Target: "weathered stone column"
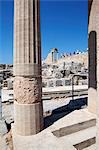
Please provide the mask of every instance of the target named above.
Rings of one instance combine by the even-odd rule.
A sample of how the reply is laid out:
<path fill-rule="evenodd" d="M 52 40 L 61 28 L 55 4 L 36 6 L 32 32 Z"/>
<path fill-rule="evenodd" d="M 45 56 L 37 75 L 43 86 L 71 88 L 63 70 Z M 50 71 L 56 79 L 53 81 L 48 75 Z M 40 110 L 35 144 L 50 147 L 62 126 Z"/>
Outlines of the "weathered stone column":
<path fill-rule="evenodd" d="M 96 136 L 96 150 L 98 150 L 99 148 L 99 0 L 91 0 L 91 3 L 89 0 L 89 4 L 91 4 L 90 7 L 91 5 L 90 9 L 91 8 L 90 12 L 89 25 L 90 36 L 93 37 L 90 42 L 91 48 L 92 46 L 94 51 L 95 50 L 94 54 L 91 58 L 94 59 L 94 55 L 97 55 L 96 56 L 95 63 L 92 64 L 92 67 L 96 68 L 96 72 L 93 71 L 95 71 L 94 69 L 91 73 L 92 76 L 95 72 L 96 77 L 95 79 L 97 80 L 93 80 L 91 77 L 91 83 L 92 81 L 94 85 L 94 81 L 95 83 L 96 89 L 95 87 L 96 91 L 95 90 L 96 94 L 94 95 L 93 96 L 91 92 L 90 97 L 92 96 L 93 101 L 95 100 L 95 105 L 93 105 L 94 103 L 91 103 L 91 109 L 93 106 L 93 109 L 97 116 L 96 125 L 97 129 Z M 89 100 L 90 102 L 90 99 Z"/>
<path fill-rule="evenodd" d="M 97 63 L 96 59 L 97 55 L 96 38 L 96 16 L 95 18 L 96 14 L 95 6 L 94 2 L 92 6 L 91 3 L 92 5 L 92 1 L 89 1 L 89 7 L 91 7 L 90 10 L 91 8 L 89 16 L 89 24 L 88 29 L 89 37 L 88 41 L 89 53 L 89 59 L 88 57 L 89 61 L 89 80 L 88 95 L 88 108 L 90 112 L 95 113 L 96 113 L 96 106 L 97 90 Z"/>
<path fill-rule="evenodd" d="M 97 129 L 96 136 L 96 150 L 98 150 L 99 148 L 99 1 L 98 0 L 96 1 L 92 1 L 95 3 L 93 3 L 95 8 L 96 14 L 95 18 L 96 20 L 95 24 L 96 22 L 96 39 L 97 41 L 96 40 L 97 50 L 96 54 L 97 56 L 97 92 L 96 107 L 96 113 L 97 117 L 96 124 Z"/>
<path fill-rule="evenodd" d="M 14 87 L 14 126 L 17 133 L 21 135 L 30 135 L 35 134 L 42 130 L 43 126 L 43 111 L 41 98 L 42 96 L 42 89 L 41 84 L 42 86 L 41 69 L 41 50 L 40 29 L 40 1 L 38 0 L 14 0 L 14 76 L 15 74 Z"/>

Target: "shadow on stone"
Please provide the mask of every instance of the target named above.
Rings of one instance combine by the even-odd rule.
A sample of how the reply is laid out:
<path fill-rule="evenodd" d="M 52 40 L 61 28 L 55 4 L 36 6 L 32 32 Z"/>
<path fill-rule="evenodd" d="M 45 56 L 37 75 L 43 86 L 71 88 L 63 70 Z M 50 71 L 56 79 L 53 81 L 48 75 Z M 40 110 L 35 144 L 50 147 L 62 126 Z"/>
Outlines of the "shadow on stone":
<path fill-rule="evenodd" d="M 89 62 L 88 60 L 89 64 L 89 68 L 88 66 L 89 70 L 89 82 L 88 80 L 89 83 L 88 84 L 89 88 L 92 88 L 97 90 L 97 42 L 96 38 L 97 40 L 97 35 L 96 31 L 91 31 L 89 34 L 88 42 L 88 46 L 89 50 L 88 56 Z"/>
<path fill-rule="evenodd" d="M 11 123 L 13 123 L 15 122 L 13 121 L 10 123 L 7 123 L 7 121 L 5 121 L 8 132 L 9 132 L 11 128 Z"/>
<path fill-rule="evenodd" d="M 70 103 L 66 105 L 58 108 L 54 110 L 53 110 L 51 115 L 44 118 L 44 127 L 46 128 L 53 124 L 54 122 L 58 120 L 72 112 L 72 111 L 82 109 L 84 107 L 86 107 L 87 103 L 87 97 L 83 98 L 77 99 L 76 100 L 72 100 L 69 102 Z"/>

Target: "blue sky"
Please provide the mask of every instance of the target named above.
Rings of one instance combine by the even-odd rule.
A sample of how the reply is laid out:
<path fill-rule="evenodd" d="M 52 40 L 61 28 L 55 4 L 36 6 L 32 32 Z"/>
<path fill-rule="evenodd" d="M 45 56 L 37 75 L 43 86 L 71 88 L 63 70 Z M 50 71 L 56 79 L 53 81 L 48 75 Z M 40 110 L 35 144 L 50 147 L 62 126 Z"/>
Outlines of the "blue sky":
<path fill-rule="evenodd" d="M 88 45 L 87 41 L 88 33 L 88 26 L 87 19 L 88 15 L 87 4 L 87 0 L 41 0 L 41 33 L 42 53 L 42 58 L 46 58 L 47 55 L 53 47 L 58 48 L 60 53 L 67 52 L 73 52 L 77 49 L 84 51 L 87 49 Z M 13 10 L 14 12 L 13 4 L 13 0 L 0 0 L 0 63 L 13 63 Z"/>

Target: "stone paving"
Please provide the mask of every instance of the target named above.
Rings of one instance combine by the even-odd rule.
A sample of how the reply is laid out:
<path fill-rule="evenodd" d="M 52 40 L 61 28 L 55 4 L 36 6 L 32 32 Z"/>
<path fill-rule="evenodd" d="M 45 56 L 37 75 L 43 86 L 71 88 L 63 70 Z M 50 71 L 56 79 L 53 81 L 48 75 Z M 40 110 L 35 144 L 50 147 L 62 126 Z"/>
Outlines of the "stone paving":
<path fill-rule="evenodd" d="M 85 110 L 77 110 L 64 117 L 61 119 L 60 119 L 53 124 L 36 135 L 30 136 L 21 136 L 16 133 L 13 127 L 14 125 L 12 126 L 14 147 L 14 150 L 28 150 L 26 149 L 33 150 L 66 150 L 76 150 L 76 148 L 72 145 L 77 142 L 78 139 L 78 144 L 81 138 L 81 141 L 83 141 L 85 137 L 81 136 L 85 134 L 86 133 L 82 131 L 82 132 L 80 135 L 79 132 L 74 133 L 73 135 L 68 135 L 72 138 L 67 137 L 69 136 L 64 136 L 61 138 L 57 138 L 59 137 L 54 136 L 52 132 L 55 130 L 64 126 L 68 126 L 68 129 L 71 123 L 72 125 L 73 121 L 71 118 L 74 118 L 74 124 L 80 121 L 79 120 L 79 119 L 84 121 L 87 117 L 87 119 L 91 120 L 89 119 L 95 118 L 95 116 Z M 87 129 L 88 131 L 86 135 L 87 137 L 93 135 L 94 137 L 94 132 L 92 129 L 91 131 Z M 75 133 L 77 138 L 78 136 L 77 140 L 75 137 Z M 75 140 L 76 140 L 76 142 L 74 142 Z M 86 118 L 85 117 L 86 115 Z"/>
<path fill-rule="evenodd" d="M 72 99 L 71 97 L 67 97 L 69 98 L 62 99 L 56 100 L 58 99 L 54 100 L 55 99 L 51 100 L 44 100 L 43 103 L 43 107 L 44 115 L 46 115 L 44 114 L 48 112 L 52 113 L 52 111 L 60 107 L 68 105 Z M 14 114 L 14 110 L 13 103 L 7 102 L 6 103 L 2 103 L 2 111 L 3 119 L 4 117 L 7 122 L 9 125 L 12 121 L 13 123 Z M 75 100 L 78 99 L 78 103 L 80 103 L 81 100 L 78 98 L 82 98 L 82 99 L 86 97 L 84 96 L 80 96 L 82 97 L 75 97 Z"/>
<path fill-rule="evenodd" d="M 85 150 L 96 150 L 96 145 L 95 144 L 91 145 L 91 146 L 84 149 Z"/>
<path fill-rule="evenodd" d="M 76 109 L 81 108 L 77 106 L 83 106 L 82 109 L 85 105 L 86 106 L 84 102 L 86 101 L 81 101 L 86 97 L 84 96 L 80 97 L 75 97 L 75 100 L 73 101 L 72 102 L 70 97 L 65 99 L 55 100 L 44 100 L 43 102 L 43 106 L 44 112 L 49 112 L 51 112 L 51 114 L 48 114 L 48 116 L 44 113 L 45 117 L 45 127 L 46 129 L 41 132 L 39 133 L 41 134 L 37 134 L 37 139 L 36 136 L 32 136 L 31 140 L 29 139 L 31 138 L 26 138 L 23 136 L 16 135 L 19 139 L 22 138 L 22 141 L 20 142 L 24 142 L 25 139 L 27 139 L 26 141 L 30 143 L 26 144 L 30 146 L 30 150 L 41 150 L 46 149 L 51 150 L 50 149 L 61 150 L 65 150 L 65 148 L 68 143 L 69 142 L 63 142 L 60 137 L 60 141 L 57 137 L 55 137 L 51 131 L 53 130 L 53 131 L 58 129 L 60 127 L 68 125 L 68 124 L 70 121 L 67 121 L 68 119 L 68 117 L 71 118 L 73 124 L 74 123 L 72 118 L 75 118 L 75 122 L 77 117 L 78 118 L 82 120 L 82 117 L 80 115 L 81 112 L 83 112 L 83 109 L 79 111 L 79 112 L 78 116 L 76 113 L 76 117 L 71 116 L 71 117 L 69 115 L 69 113 Z M 7 122 L 10 124 L 13 120 L 13 103 L 10 103 L 6 102 L 8 103 L 3 103 L 3 117 L 5 117 Z M 26 145 L 23 145 L 25 146 L 21 148 L 21 144 L 23 143 L 18 142 L 20 143 L 18 149 L 18 150 L 22 150 L 25 149 Z M 69 145 L 67 150 L 71 150 L 76 149 L 71 145 Z M 3 139 L 4 141 L 2 142 L 4 147 L 6 146 L 6 143 L 4 137 Z M 34 147 L 31 148 L 31 141 L 33 141 L 34 141 Z M 67 112 L 66 113 L 67 109 L 70 109 L 71 107 L 71 111 Z M 42 142 L 46 143 L 44 144 L 46 145 L 41 145 Z M 36 146 L 35 148 L 35 144 L 35 143 L 39 143 Z M 89 115 L 89 120 L 90 118 L 90 113 Z M 12 131 L 16 134 L 14 130 Z M 46 136 L 46 140 L 45 142 L 44 141 L 45 139 Z M 50 145 L 50 148 L 48 149 L 47 147 L 49 147 Z M 83 117 L 85 116 L 83 113 Z M 60 145 L 62 145 L 61 147 L 60 149 Z M 66 118 L 67 118 L 66 121 L 65 119 Z M 66 137 L 66 140 L 68 141 Z M 40 141 L 37 140 L 40 139 Z M 76 101 L 76 106 L 75 104 Z M 80 104 L 82 105 L 77 105 Z M 15 150 L 17 150 L 16 148 Z M 87 114 L 88 116 L 88 113 Z"/>

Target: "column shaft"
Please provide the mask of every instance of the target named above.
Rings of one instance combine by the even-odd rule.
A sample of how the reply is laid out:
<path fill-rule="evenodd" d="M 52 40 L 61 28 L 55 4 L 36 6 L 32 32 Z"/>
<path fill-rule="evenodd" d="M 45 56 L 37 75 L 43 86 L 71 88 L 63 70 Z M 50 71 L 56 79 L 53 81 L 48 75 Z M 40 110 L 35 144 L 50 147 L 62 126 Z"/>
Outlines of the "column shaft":
<path fill-rule="evenodd" d="M 96 112 L 97 118 L 96 125 L 97 129 L 96 136 L 96 149 L 98 150 L 99 148 L 99 1 L 95 1 L 94 4 L 95 2 L 96 17 L 95 15 L 96 23 L 96 35 L 97 43 L 96 41 L 97 49 L 97 53 L 96 51 L 97 58 L 96 62 L 97 60 L 97 62 L 96 66 L 97 64 L 97 92 L 96 107 Z"/>
<path fill-rule="evenodd" d="M 14 84 L 14 107 L 15 113 L 14 117 L 15 123 L 15 128 L 17 132 L 18 133 L 22 135 L 29 135 L 37 133 L 43 128 L 43 111 L 41 98 L 42 96 L 42 89 L 41 84 L 42 86 L 41 69 L 41 51 L 40 30 L 40 4 L 39 0 L 14 0 L 14 73 L 15 77 Z"/>
<path fill-rule="evenodd" d="M 94 111 L 92 112 L 96 113 L 97 117 L 96 124 L 97 129 L 96 136 L 96 149 L 98 150 L 99 148 L 99 1 L 97 0 L 95 1 L 93 0 L 91 7 L 90 17 L 89 19 L 89 23 L 90 39 L 90 43 L 91 51 L 94 51 L 94 53 L 90 54 L 93 56 L 89 57 L 95 60 L 92 60 L 95 63 L 92 63 L 92 67 L 90 64 L 91 73 L 90 71 L 92 77 L 88 79 L 92 80 L 89 82 L 91 82 L 93 86 L 90 87 L 94 90 L 95 94 L 93 94 L 90 90 L 89 96 L 91 96 L 87 98 L 89 98 L 89 103 L 91 98 L 91 103 L 89 104 L 91 104 L 89 108 L 89 110 Z M 96 68 L 94 69 L 92 71 L 92 68 Z M 95 75 L 96 77 L 93 76 Z M 91 61 L 91 59 L 89 60 Z"/>
<path fill-rule="evenodd" d="M 95 15 L 96 17 L 96 13 L 94 9 L 95 9 L 95 5 L 92 5 L 90 15 L 89 21 L 89 25 L 88 29 L 89 35 L 88 43 L 89 53 L 88 60 L 89 58 L 89 80 L 88 95 L 88 108 L 90 112 L 96 113 L 96 106 L 97 90 L 97 66 L 96 59 L 97 55 L 96 52 L 97 54 L 96 50 L 97 52 L 96 43 L 96 20 Z"/>

